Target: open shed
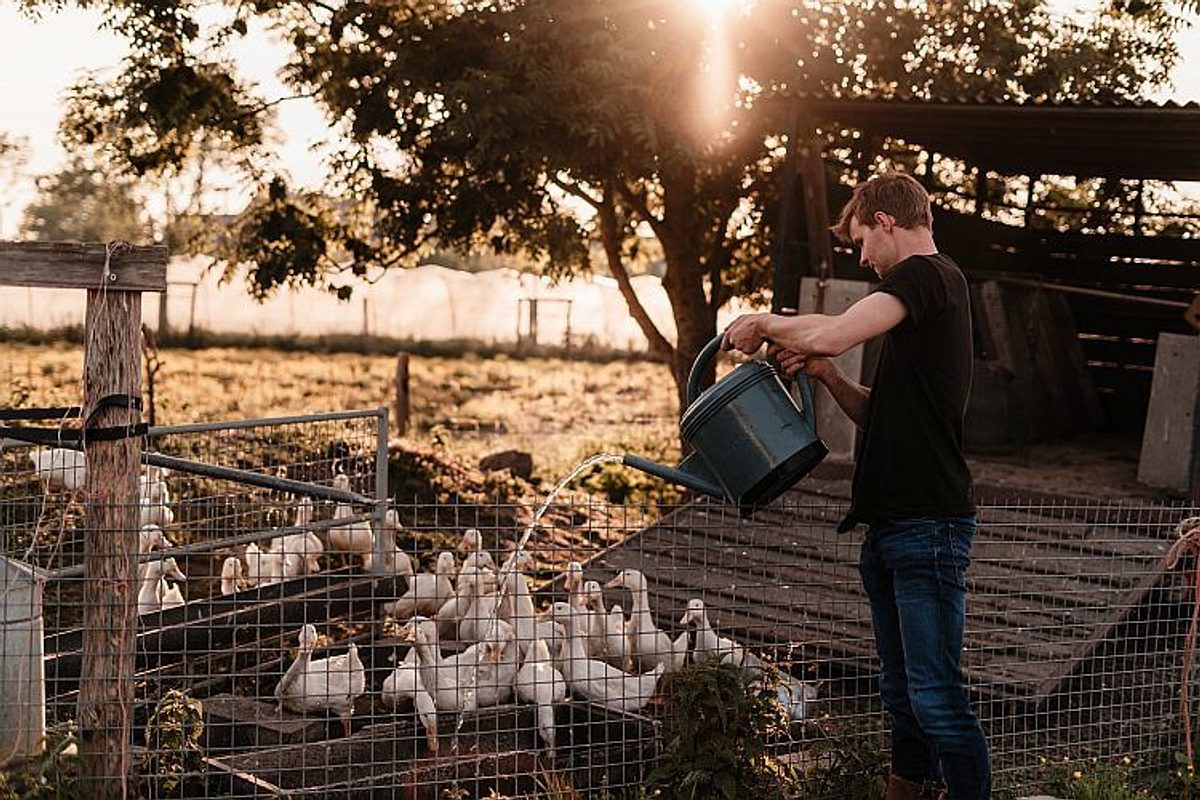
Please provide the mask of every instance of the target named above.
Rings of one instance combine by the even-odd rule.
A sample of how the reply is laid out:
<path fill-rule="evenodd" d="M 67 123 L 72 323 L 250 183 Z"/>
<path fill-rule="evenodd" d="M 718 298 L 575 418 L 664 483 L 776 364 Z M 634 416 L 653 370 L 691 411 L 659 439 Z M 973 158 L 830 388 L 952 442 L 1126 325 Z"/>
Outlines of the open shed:
<path fill-rule="evenodd" d="M 1070 318 L 1047 332 L 1076 339 L 1101 413 L 1090 426 L 1137 432 L 1146 418 L 1158 334 L 1162 332 L 1193 334 L 1200 325 L 1200 244 L 1196 239 L 1200 218 L 1194 209 L 1163 208 L 1150 201 L 1148 188 L 1161 182 L 1200 181 L 1200 106 L 1145 103 L 1100 104 L 991 102 L 968 99 L 851 99 L 799 94 L 794 100 L 799 120 L 795 164 L 801 178 L 804 230 L 797 230 L 776 265 L 776 308 L 799 307 L 800 283 L 804 277 L 870 280 L 875 276 L 858 265 L 855 254 L 831 241 L 828 230 L 831 218 L 849 196 L 850 183 L 870 173 L 878 157 L 893 158 L 897 141 L 924 150 L 912 173 L 928 187 L 935 202 L 935 229 L 939 244 L 958 261 L 977 290 L 976 329 L 988 331 L 977 289 L 990 282 L 1001 287 L 1005 307 L 1020 305 L 1037 289 Z M 1106 180 L 1111 191 L 1087 207 L 1065 208 L 1052 202 L 1047 179 Z M 952 160 L 964 169 L 966 189 L 948 187 L 935 176 L 940 159 Z M 984 360 L 996 360 L 995 348 L 981 341 L 977 350 Z M 1026 432 L 1036 439 L 1057 432 L 1035 428 Z"/>

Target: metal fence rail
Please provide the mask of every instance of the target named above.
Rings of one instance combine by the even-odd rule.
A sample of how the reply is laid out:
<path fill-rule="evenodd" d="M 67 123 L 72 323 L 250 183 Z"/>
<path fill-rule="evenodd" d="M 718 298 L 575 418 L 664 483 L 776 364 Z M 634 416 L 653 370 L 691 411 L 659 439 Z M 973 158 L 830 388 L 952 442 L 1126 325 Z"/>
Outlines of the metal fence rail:
<path fill-rule="evenodd" d="M 740 780 L 771 781 L 768 796 L 850 798 L 886 775 L 886 724 L 876 696 L 876 668 L 869 617 L 856 568 L 859 537 L 832 532 L 846 505 L 845 488 L 808 479 L 799 490 L 749 517 L 707 500 L 670 507 L 609 504 L 573 492 L 552 503 L 519 559 L 512 548 L 532 519 L 537 502 L 447 503 L 387 497 L 386 414 L 370 413 L 155 430 L 147 448 L 180 458 L 360 495 L 365 503 L 304 502 L 291 492 L 187 473 L 165 475 L 166 500 L 142 497 L 161 518 L 165 542 L 151 542 L 141 557 L 134 727 L 140 794 L 150 797 L 643 797 L 656 776 L 688 764 L 677 737 L 705 715 L 730 674 L 750 687 L 745 706 L 722 694 L 717 728 L 759 740 L 764 749 Z M 1189 509 L 1177 506 L 1089 503 L 984 505 L 971 570 L 964 670 L 992 747 L 998 797 L 1045 792 L 1057 764 L 1113 763 L 1170 796 L 1170 770 L 1185 747 L 1179 703 L 1192 603 L 1185 567 L 1167 569 L 1166 556 Z M 12 732 L 46 719 L 45 750 L 26 761 L 10 760 L 3 773 L 10 787 L 27 787 L 32 775 L 69 785 L 81 655 L 78 497 L 36 473 L 27 448 L 8 447 L 0 477 L 4 657 L 0 749 L 30 745 Z M 697 663 L 731 661 L 706 684 Z M 40 586 L 43 630 L 31 624 Z M 170 557 L 186 579 L 162 572 Z M 42 572 L 30 583 L 24 563 Z"/>

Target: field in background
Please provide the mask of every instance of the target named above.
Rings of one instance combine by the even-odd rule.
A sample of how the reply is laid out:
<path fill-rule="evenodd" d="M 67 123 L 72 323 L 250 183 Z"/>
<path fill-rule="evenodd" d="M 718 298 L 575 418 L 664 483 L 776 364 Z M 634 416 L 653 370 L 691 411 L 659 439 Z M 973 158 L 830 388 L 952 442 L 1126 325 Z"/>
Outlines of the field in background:
<path fill-rule="evenodd" d="M 410 369 L 414 426 L 407 437 L 420 444 L 443 441 L 452 454 L 469 461 L 499 450 L 517 448 L 533 454 L 534 477 L 553 482 L 581 459 L 596 452 L 633 450 L 668 462 L 678 454 L 676 393 L 665 365 L 638 361 L 587 362 L 552 358 L 517 358 L 500 354 L 486 358 L 470 354 L 453 357 L 412 356 Z M 210 348 L 197 350 L 164 349 L 160 354 L 163 366 L 157 377 L 157 420 L 159 424 L 251 418 L 393 405 L 395 356 L 342 353 L 286 352 L 261 348 Z M 1003 488 L 1091 498 L 1162 498 L 1162 493 L 1136 483 L 1139 436 L 1101 433 L 1079 436 L 1072 440 L 1011 448 L 1006 452 L 970 458 L 976 481 Z M 55 406 L 79 403 L 83 353 L 79 345 L 0 343 L 0 406 Z"/>
<path fill-rule="evenodd" d="M 584 457 L 599 451 L 630 447 L 656 457 L 674 458 L 678 451 L 675 390 L 665 365 L 633 361 L 594 363 L 553 359 L 483 358 L 469 354 L 457 358 L 411 357 L 412 426 L 409 437 L 426 443 L 436 435 L 455 453 L 471 460 L 510 447 L 533 453 L 535 476 L 552 481 Z M 156 378 L 156 424 L 238 419 L 393 405 L 395 357 L 344 353 L 307 353 L 254 349 L 216 348 L 199 350 L 165 349 L 160 352 L 162 367 Z M 79 404 L 83 354 L 80 346 L 0 343 L 0 406 L 57 406 Z"/>

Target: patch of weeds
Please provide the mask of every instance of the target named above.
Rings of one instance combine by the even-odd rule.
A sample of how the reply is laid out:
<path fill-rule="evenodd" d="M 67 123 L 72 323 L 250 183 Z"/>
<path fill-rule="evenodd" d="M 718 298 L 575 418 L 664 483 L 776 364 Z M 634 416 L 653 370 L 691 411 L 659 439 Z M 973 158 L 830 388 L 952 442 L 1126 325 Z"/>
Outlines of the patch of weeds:
<path fill-rule="evenodd" d="M 71 731 L 47 732 L 46 736 L 46 746 L 43 753 L 31 760 L 7 767 L 0 774 L 0 800 L 73 800 L 84 796 L 79 784 L 79 762 L 76 739 Z"/>
<path fill-rule="evenodd" d="M 177 796 L 187 774 L 198 771 L 203 750 L 202 743 L 204 728 L 202 703 L 178 690 L 169 690 L 158 702 L 146 725 L 145 740 L 148 751 L 143 763 L 148 795 L 152 797 Z"/>
<path fill-rule="evenodd" d="M 1150 789 L 1135 785 L 1131 760 L 1127 757 L 1114 764 L 1096 759 L 1080 760 L 1044 761 L 1042 767 L 1046 775 L 1045 784 L 1048 791 L 1065 800 L 1155 800 L 1156 796 Z"/>
<path fill-rule="evenodd" d="M 799 790 L 798 796 L 808 798 L 822 798 L 835 797 L 846 800 L 874 800 L 885 795 L 890 767 L 890 752 L 882 731 L 864 728 L 862 722 L 854 723 L 826 719 L 813 721 L 806 730 L 805 745 L 801 761 L 790 768 Z"/>
<path fill-rule="evenodd" d="M 739 667 L 720 664 L 688 667 L 665 678 L 662 684 L 669 708 L 665 752 L 648 779 L 649 788 L 658 790 L 666 800 L 736 800 L 754 796 L 781 797 L 781 775 L 767 754 L 766 741 L 787 724 L 785 713 L 776 700 L 776 688 L 767 681 L 754 679 Z"/>

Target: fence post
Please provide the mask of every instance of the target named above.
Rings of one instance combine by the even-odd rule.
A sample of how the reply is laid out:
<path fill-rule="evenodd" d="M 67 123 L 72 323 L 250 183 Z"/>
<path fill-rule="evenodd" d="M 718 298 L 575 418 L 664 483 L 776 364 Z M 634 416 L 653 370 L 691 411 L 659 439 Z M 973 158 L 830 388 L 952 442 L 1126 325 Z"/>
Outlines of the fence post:
<path fill-rule="evenodd" d="M 407 432 L 410 420 L 411 409 L 410 404 L 410 388 L 409 353 L 401 352 L 397 357 L 395 380 L 395 403 L 397 436 L 404 436 Z"/>
<path fill-rule="evenodd" d="M 33 570 L 26 564 L 0 555 L 0 693 L 0 768 L 43 752 L 45 732 L 45 686 L 43 664 L 42 586 Z"/>
<path fill-rule="evenodd" d="M 138 620 L 135 599 L 140 438 L 133 437 L 109 441 L 86 441 L 87 470 L 85 485 L 87 509 L 84 537 L 84 634 L 78 707 L 82 793 L 88 798 L 122 798 L 132 795 L 131 721 L 134 697 L 135 637 Z M 83 400 L 85 420 L 101 399 L 116 393 L 140 398 L 140 292 L 88 288 L 87 300 Z M 108 405 L 94 412 L 93 427 L 130 426 L 139 420 L 136 410 Z"/>

